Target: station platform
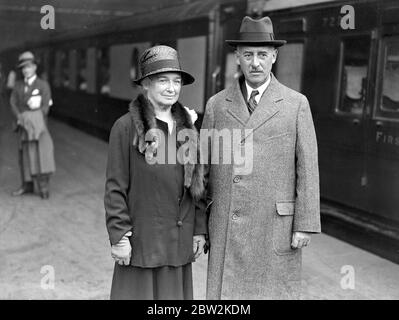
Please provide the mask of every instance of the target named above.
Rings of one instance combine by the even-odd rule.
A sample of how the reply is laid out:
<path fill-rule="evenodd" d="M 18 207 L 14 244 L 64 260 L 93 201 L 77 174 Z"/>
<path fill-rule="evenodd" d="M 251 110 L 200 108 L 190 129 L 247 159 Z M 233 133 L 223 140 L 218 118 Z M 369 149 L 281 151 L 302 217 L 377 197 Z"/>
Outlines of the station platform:
<path fill-rule="evenodd" d="M 16 135 L 12 132 L 9 117 L 3 112 L 0 129 L 0 299 L 109 299 L 113 265 L 105 224 L 103 200 L 107 151 L 107 143 L 51 118 L 49 120 L 49 128 L 54 141 L 57 170 L 50 180 L 50 200 L 42 200 L 38 195 L 28 195 L 16 198 L 10 196 L 11 192 L 20 185 L 17 155 Z M 358 300 L 379 299 L 399 299 L 399 265 L 368 252 L 324 234 L 313 236 L 310 246 L 303 250 L 303 292 L 302 299 L 354 299 Z M 193 265 L 194 291 L 195 299 L 205 299 L 207 256 L 202 255 Z M 46 286 L 45 277 L 49 275 L 51 269 L 54 276 L 54 287 Z"/>

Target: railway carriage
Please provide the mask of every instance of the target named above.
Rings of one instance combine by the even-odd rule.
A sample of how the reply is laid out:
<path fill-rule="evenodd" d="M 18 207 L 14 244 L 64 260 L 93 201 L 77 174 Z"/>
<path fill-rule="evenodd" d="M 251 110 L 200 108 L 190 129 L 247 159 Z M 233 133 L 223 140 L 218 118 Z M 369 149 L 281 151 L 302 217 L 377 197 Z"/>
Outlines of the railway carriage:
<path fill-rule="evenodd" d="M 349 224 L 363 229 L 364 239 L 356 241 L 363 244 L 370 242 L 368 248 L 395 261 L 399 261 L 399 78 L 399 1 L 337 1 L 333 2 L 261 13 L 271 17 L 280 37 L 289 43 L 280 49 L 275 70 L 278 79 L 287 85 L 304 93 L 309 99 L 315 123 L 318 141 L 322 208 L 324 220 L 333 219 L 342 221 L 336 231 L 346 240 L 353 229 L 344 228 Z M 353 29 L 340 20 L 350 11 L 340 9 L 348 5 L 352 7 Z"/>

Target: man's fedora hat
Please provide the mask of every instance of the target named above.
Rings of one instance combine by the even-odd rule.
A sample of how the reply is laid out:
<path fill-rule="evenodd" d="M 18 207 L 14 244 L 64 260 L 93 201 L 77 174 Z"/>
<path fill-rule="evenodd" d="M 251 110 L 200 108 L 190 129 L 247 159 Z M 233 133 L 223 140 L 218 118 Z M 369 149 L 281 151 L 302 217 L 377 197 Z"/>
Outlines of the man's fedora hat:
<path fill-rule="evenodd" d="M 257 20 L 253 19 L 249 16 L 245 16 L 242 21 L 239 33 L 238 40 L 226 40 L 227 43 L 232 46 L 243 45 L 268 45 L 278 47 L 283 45 L 287 42 L 284 40 L 275 40 L 274 38 L 273 27 L 271 19 L 267 16 Z"/>
<path fill-rule="evenodd" d="M 28 51 L 21 53 L 18 59 L 18 63 L 17 67 L 20 68 L 21 68 L 28 64 L 37 64 L 37 63 L 34 56 L 32 52 Z"/>
<path fill-rule="evenodd" d="M 187 85 L 193 83 L 195 79 L 192 75 L 185 71 L 181 69 L 178 57 L 178 54 L 176 50 L 168 46 L 162 45 L 158 45 L 145 50 L 139 59 L 139 69 L 140 75 L 137 79 L 133 80 L 134 83 L 139 84 L 145 78 L 149 76 L 161 73 L 168 72 L 177 72 L 181 74 L 183 82 L 183 85 Z"/>

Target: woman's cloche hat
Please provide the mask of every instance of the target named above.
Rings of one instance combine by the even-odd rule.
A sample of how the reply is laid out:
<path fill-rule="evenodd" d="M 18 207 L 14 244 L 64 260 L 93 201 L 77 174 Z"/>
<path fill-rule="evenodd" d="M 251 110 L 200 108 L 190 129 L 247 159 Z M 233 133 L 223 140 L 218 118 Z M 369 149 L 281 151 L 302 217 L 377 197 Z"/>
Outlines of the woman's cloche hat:
<path fill-rule="evenodd" d="M 271 19 L 267 16 L 257 20 L 252 18 L 248 16 L 245 16 L 242 21 L 240 28 L 239 34 L 237 40 L 226 40 L 227 43 L 232 46 L 243 45 L 261 45 L 279 47 L 285 44 L 287 42 L 284 40 L 275 40 L 274 38 L 273 27 Z"/>
<path fill-rule="evenodd" d="M 17 68 L 21 68 L 28 64 L 37 64 L 37 63 L 34 56 L 32 52 L 28 51 L 26 51 L 19 55 Z"/>
<path fill-rule="evenodd" d="M 195 79 L 192 75 L 182 69 L 179 62 L 177 50 L 165 45 L 158 45 L 145 50 L 139 59 L 139 69 L 140 75 L 137 79 L 133 80 L 134 83 L 139 84 L 145 78 L 149 76 L 165 72 L 177 72 L 181 74 L 183 82 L 183 85 L 187 85 L 193 83 Z"/>

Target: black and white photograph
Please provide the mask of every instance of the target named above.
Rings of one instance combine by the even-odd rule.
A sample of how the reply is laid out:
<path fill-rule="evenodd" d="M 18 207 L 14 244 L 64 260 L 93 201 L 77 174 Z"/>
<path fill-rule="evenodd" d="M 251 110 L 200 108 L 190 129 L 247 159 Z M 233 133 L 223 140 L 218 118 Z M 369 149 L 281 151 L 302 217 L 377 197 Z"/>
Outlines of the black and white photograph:
<path fill-rule="evenodd" d="M 215 314 L 251 316 L 251 300 L 399 300 L 399 0 L 0 0 L 0 300 L 146 300 L 142 308 L 147 318 L 206 316 Z"/>

